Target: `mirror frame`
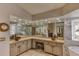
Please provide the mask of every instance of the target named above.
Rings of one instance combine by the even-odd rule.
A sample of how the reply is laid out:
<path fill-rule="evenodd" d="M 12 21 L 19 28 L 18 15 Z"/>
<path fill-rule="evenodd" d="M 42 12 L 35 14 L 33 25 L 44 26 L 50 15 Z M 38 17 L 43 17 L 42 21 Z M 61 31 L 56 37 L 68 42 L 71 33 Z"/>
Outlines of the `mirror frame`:
<path fill-rule="evenodd" d="M 3 32 L 10 30 L 9 29 L 9 25 L 6 23 L 0 23 L 0 31 Z M 6 26 L 6 29 L 5 29 L 1 26 Z"/>

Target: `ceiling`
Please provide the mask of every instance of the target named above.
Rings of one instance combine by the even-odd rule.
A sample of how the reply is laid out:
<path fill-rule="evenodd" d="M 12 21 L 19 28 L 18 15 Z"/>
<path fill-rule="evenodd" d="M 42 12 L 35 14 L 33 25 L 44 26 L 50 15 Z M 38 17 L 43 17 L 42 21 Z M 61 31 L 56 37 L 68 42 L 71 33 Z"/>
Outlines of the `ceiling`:
<path fill-rule="evenodd" d="M 45 12 L 48 11 L 59 8 L 63 7 L 65 4 L 63 3 L 19 3 L 18 6 L 22 8 L 32 14 L 32 15 Z"/>

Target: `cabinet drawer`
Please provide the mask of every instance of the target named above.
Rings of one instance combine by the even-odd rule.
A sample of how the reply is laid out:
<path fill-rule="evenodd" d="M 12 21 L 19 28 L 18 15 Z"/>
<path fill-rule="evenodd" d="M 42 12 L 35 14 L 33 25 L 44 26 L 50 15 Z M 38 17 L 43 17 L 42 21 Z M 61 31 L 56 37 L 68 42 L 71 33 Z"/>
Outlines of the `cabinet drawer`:
<path fill-rule="evenodd" d="M 63 47 L 63 44 L 59 43 L 57 43 L 57 46 Z"/>
<path fill-rule="evenodd" d="M 56 46 L 58 44 L 54 43 L 48 43 L 52 46 Z"/>

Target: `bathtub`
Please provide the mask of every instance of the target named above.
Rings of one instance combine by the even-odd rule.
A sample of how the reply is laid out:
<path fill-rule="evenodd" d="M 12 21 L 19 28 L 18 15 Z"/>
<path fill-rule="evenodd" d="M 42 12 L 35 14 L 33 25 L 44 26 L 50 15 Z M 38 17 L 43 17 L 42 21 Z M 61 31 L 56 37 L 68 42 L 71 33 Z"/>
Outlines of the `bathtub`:
<path fill-rule="evenodd" d="M 70 55 L 71 56 L 79 56 L 79 46 L 72 46 L 68 47 Z"/>

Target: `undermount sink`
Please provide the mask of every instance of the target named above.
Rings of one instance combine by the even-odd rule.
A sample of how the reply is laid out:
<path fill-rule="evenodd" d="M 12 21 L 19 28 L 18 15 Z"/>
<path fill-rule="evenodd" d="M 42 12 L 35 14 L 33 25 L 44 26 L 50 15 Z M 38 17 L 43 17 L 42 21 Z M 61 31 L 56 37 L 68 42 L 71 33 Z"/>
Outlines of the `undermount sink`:
<path fill-rule="evenodd" d="M 79 56 L 79 46 L 72 46 L 68 47 L 69 49 L 70 56 Z"/>

